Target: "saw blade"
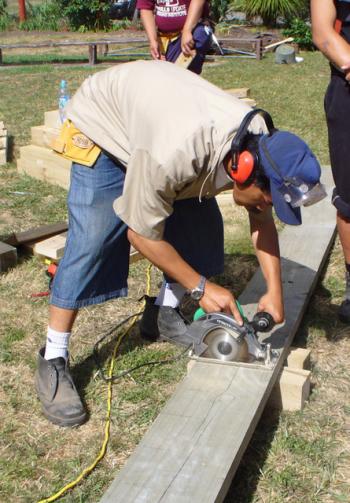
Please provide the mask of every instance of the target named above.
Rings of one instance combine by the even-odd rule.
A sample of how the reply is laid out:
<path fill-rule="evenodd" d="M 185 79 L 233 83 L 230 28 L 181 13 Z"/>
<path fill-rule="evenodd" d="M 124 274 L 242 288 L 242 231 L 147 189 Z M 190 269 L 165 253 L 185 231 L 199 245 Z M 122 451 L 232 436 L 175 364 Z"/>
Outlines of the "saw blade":
<path fill-rule="evenodd" d="M 203 339 L 203 341 L 208 347 L 202 356 L 217 359 L 223 361 L 236 361 L 245 362 L 249 361 L 248 346 L 245 340 L 238 337 L 240 335 L 225 327 L 217 326 L 207 332 Z"/>

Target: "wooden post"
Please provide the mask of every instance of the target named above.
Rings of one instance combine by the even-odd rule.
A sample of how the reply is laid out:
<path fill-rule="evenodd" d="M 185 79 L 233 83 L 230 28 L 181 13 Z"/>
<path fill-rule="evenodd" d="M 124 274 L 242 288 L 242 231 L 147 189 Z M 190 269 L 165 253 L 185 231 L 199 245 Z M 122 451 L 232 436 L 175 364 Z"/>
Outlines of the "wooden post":
<path fill-rule="evenodd" d="M 26 15 L 25 0 L 18 0 L 18 5 L 19 11 L 18 9 L 19 14 L 19 18 L 20 22 L 24 22 L 26 19 Z"/>
<path fill-rule="evenodd" d="M 91 65 L 95 65 L 97 62 L 97 45 L 95 44 L 89 44 L 89 64 Z"/>
<path fill-rule="evenodd" d="M 262 58 L 262 41 L 259 37 L 257 40 L 256 38 L 256 58 L 257 60 L 261 60 Z"/>
<path fill-rule="evenodd" d="M 0 48 L 0 65 L 4 64 L 3 63 L 2 52 L 2 48 Z"/>

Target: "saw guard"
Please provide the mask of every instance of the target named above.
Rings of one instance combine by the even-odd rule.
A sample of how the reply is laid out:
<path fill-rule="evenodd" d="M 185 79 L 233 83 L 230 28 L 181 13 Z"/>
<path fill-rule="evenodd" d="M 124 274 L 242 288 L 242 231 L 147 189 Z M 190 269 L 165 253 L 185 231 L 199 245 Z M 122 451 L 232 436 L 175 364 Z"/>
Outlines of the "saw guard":
<path fill-rule="evenodd" d="M 275 352 L 271 353 L 270 347 L 260 343 L 254 332 L 248 323 L 244 323 L 241 327 L 232 316 L 221 312 L 204 314 L 188 327 L 188 334 L 194 342 L 193 347 L 193 354 L 197 357 L 225 362 L 234 362 L 251 363 L 261 361 L 268 366 L 273 365 L 276 358 Z"/>
<path fill-rule="evenodd" d="M 193 350 L 195 355 L 219 359 L 225 361 L 247 361 L 248 355 L 248 346 L 245 340 L 246 330 L 244 326 L 240 326 L 231 316 L 220 312 L 216 313 L 208 313 L 192 323 L 188 329 L 189 334 L 195 342 Z"/>

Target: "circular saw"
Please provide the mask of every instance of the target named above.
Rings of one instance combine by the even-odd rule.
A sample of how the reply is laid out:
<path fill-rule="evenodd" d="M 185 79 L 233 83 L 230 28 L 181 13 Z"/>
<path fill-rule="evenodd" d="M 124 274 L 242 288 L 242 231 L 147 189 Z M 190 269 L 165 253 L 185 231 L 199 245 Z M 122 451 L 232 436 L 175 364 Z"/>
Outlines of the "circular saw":
<path fill-rule="evenodd" d="M 194 321 L 188 327 L 188 335 L 193 343 L 193 354 L 197 356 L 228 362 L 243 362 L 250 363 L 258 361 L 262 362 L 266 365 L 272 365 L 278 354 L 271 349 L 270 345 L 262 343 L 258 340 L 256 332 L 266 332 L 272 329 L 274 323 L 272 317 L 267 313 L 257 313 L 254 317 L 252 323 L 245 319 L 244 323 L 241 327 L 232 316 L 221 312 L 205 313 Z"/>

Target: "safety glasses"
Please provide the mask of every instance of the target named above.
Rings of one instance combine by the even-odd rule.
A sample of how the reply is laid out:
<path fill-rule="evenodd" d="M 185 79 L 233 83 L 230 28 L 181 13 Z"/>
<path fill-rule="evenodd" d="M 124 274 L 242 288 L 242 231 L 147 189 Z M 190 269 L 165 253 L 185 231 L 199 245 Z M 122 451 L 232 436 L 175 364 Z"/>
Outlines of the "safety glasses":
<path fill-rule="evenodd" d="M 327 195 L 325 187 L 322 183 L 318 183 L 314 185 L 310 185 L 298 178 L 284 178 L 283 180 L 284 182 L 282 186 L 278 188 L 279 192 L 283 195 L 284 200 L 294 208 L 304 206 L 310 206 L 324 199 Z"/>

